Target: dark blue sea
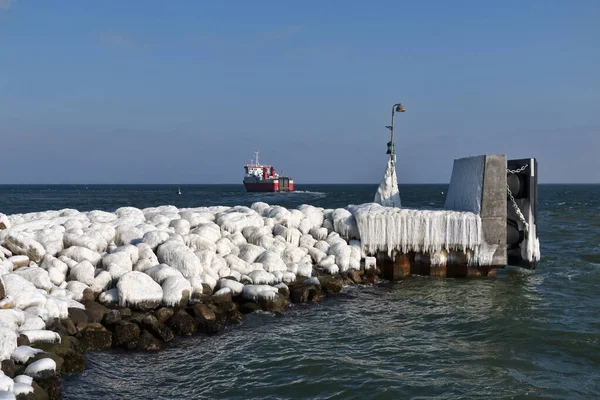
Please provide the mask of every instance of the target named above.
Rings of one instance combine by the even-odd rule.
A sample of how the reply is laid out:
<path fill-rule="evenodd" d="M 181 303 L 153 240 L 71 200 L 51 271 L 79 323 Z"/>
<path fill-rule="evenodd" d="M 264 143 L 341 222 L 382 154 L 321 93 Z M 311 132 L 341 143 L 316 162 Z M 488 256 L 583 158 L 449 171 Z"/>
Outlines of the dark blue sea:
<path fill-rule="evenodd" d="M 534 272 L 511 268 L 499 272 L 497 278 L 473 279 L 442 279 L 415 277 L 400 282 L 347 288 L 344 294 L 310 305 L 294 306 L 282 315 L 259 313 L 248 315 L 243 323 L 217 335 L 180 339 L 159 353 L 96 352 L 88 354 L 86 372 L 63 379 L 64 399 L 457 399 L 600 399 L 600 185 L 542 185 L 540 189 L 538 230 L 543 258 Z M 241 185 L 181 185 L 182 196 L 177 196 L 177 186 L 159 185 L 133 186 L 78 186 L 0 186 L 0 212 L 8 214 L 64 208 L 113 210 L 123 206 L 145 207 L 170 204 L 180 207 L 219 205 L 249 205 L 259 200 L 292 208 L 304 203 L 331 208 L 372 201 L 376 185 L 297 185 L 298 192 L 289 194 L 248 194 Z M 403 206 L 441 208 L 445 199 L 446 185 L 400 185 Z"/>

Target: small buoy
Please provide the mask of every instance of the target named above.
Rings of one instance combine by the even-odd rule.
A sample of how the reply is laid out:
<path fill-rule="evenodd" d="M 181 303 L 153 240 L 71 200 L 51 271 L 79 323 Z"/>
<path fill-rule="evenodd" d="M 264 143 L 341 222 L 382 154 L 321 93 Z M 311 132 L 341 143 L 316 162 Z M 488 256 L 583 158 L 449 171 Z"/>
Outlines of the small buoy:
<path fill-rule="evenodd" d="M 441 194 L 443 195 L 444 193 L 442 190 Z"/>

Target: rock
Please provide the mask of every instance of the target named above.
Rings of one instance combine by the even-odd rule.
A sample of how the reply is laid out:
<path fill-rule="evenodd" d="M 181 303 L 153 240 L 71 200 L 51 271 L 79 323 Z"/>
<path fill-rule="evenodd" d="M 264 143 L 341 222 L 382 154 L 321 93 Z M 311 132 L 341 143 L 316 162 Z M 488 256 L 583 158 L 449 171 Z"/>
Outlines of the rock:
<path fill-rule="evenodd" d="M 240 310 L 241 312 L 246 314 L 254 312 L 262 309 L 262 308 L 257 302 L 251 301 L 246 301 L 240 305 Z"/>
<path fill-rule="evenodd" d="M 142 327 L 143 324 L 143 320 L 146 316 L 147 315 L 146 313 L 138 312 L 132 312 L 130 317 L 127 318 L 127 321 L 135 323 Z"/>
<path fill-rule="evenodd" d="M 82 303 L 86 308 L 86 313 L 88 317 L 88 322 L 101 322 L 103 318 L 104 314 L 110 311 L 108 308 L 94 301 L 82 301 Z M 70 316 L 71 319 L 77 324 L 74 319 Z"/>
<path fill-rule="evenodd" d="M 20 334 L 17 338 L 17 346 L 29 346 L 31 343 L 29 339 L 26 335 Z"/>
<path fill-rule="evenodd" d="M 24 255 L 28 256 L 30 260 L 39 263 L 46 253 L 44 247 L 40 243 L 33 239 L 24 235 L 23 233 L 13 232 L 6 237 L 2 245 L 16 255 Z"/>
<path fill-rule="evenodd" d="M 69 318 L 75 326 L 78 326 L 87 324 L 90 320 L 87 312 L 86 311 L 79 308 L 68 308 L 68 314 Z"/>
<path fill-rule="evenodd" d="M 8 262 L 12 263 L 13 267 L 13 271 L 23 267 L 27 267 L 30 263 L 30 259 L 26 256 L 22 255 L 14 255 L 16 256 L 12 256 L 7 259 Z"/>
<path fill-rule="evenodd" d="M 104 315 L 102 322 L 103 325 L 108 326 L 114 325 L 117 322 L 121 320 L 121 315 L 119 311 L 117 310 L 112 310 L 110 311 Z"/>
<path fill-rule="evenodd" d="M 324 293 L 328 295 L 341 293 L 343 290 L 343 286 L 342 282 L 339 278 L 335 277 L 326 276 L 319 278 L 320 285 Z"/>
<path fill-rule="evenodd" d="M 61 382 L 59 376 L 48 377 L 50 378 L 39 379 L 35 381 L 39 386 L 47 395 L 49 400 L 57 400 L 61 399 L 61 393 L 60 386 Z M 36 394 L 37 399 L 38 398 Z"/>
<path fill-rule="evenodd" d="M 218 332 L 219 328 L 216 315 L 214 311 L 214 307 L 212 304 L 210 307 L 205 304 L 196 304 L 188 308 L 188 312 L 193 316 L 198 331 L 205 333 L 214 333 Z"/>
<path fill-rule="evenodd" d="M 165 323 L 176 335 L 187 336 L 191 336 L 197 332 L 197 328 L 193 317 L 186 312 L 181 310 L 173 314 L 173 316 Z"/>
<path fill-rule="evenodd" d="M 203 295 L 210 296 L 213 294 L 213 290 L 210 285 L 209 285 L 206 283 L 202 283 L 203 291 Z"/>
<path fill-rule="evenodd" d="M 33 381 L 32 385 L 34 389 L 34 393 L 35 397 L 36 400 L 49 400 L 49 396 L 47 392 L 34 381 Z"/>
<path fill-rule="evenodd" d="M 264 311 L 273 312 L 282 312 L 287 308 L 289 303 L 287 299 L 280 294 L 276 294 L 273 298 L 267 299 L 260 298 L 257 302 Z"/>
<path fill-rule="evenodd" d="M 62 336 L 60 344 L 36 344 L 36 347 L 49 353 L 55 354 L 63 359 L 62 372 L 65 373 L 69 373 L 82 372 L 85 368 L 85 358 L 78 341 L 74 336 Z"/>
<path fill-rule="evenodd" d="M 165 342 L 168 342 L 174 339 L 174 335 L 170 328 L 163 323 L 159 323 L 157 319 L 153 316 L 151 314 L 147 314 L 144 318 L 142 322 L 144 328 L 154 336 L 159 339 Z"/>
<path fill-rule="evenodd" d="M 75 335 L 78 331 L 78 330 L 74 323 L 69 319 L 64 319 L 66 320 L 61 320 L 62 327 L 66 330 L 69 335 Z"/>
<path fill-rule="evenodd" d="M 174 312 L 173 310 L 169 308 L 164 307 L 159 309 L 158 309 L 154 314 L 159 323 L 164 323 L 170 318 L 173 316 Z"/>
<path fill-rule="evenodd" d="M 132 349 L 136 347 L 141 333 L 141 329 L 137 324 L 120 320 L 114 323 L 113 330 L 113 342 L 114 346 L 124 346 L 130 349 Z"/>
<path fill-rule="evenodd" d="M 280 283 L 274 286 L 278 289 L 278 293 L 287 299 L 289 299 L 290 295 L 290 291 L 288 286 L 284 283 Z"/>
<path fill-rule="evenodd" d="M 127 319 L 131 317 L 132 313 L 131 309 L 127 308 L 121 308 L 119 311 L 122 319 Z"/>
<path fill-rule="evenodd" d="M 15 365 L 14 361 L 10 359 L 5 359 L 7 360 L 2 360 L 1 365 L 1 371 L 7 376 L 11 378 L 14 378 L 15 374 Z"/>
<path fill-rule="evenodd" d="M 66 336 L 70 334 L 66 328 L 58 318 L 54 318 L 51 323 L 49 327 L 49 329 L 57 333 L 62 336 Z M 35 343 L 36 341 L 30 337 L 30 341 L 34 342 Z"/>
<path fill-rule="evenodd" d="M 4 299 L 6 296 L 4 286 L 2 281 L 0 278 L 0 300 Z"/>
<path fill-rule="evenodd" d="M 86 352 L 90 350 L 102 350 L 109 349 L 112 345 L 112 333 L 108 331 L 99 323 L 88 323 L 82 331 L 77 334 L 82 351 Z"/>
<path fill-rule="evenodd" d="M 51 358 L 47 357 L 42 359 L 39 359 L 29 364 L 25 369 L 24 374 L 30 376 L 36 380 L 51 377 L 56 375 L 56 362 Z"/>
<path fill-rule="evenodd" d="M 153 335 L 146 331 L 143 331 L 141 334 L 136 347 L 138 350 L 147 351 L 153 351 L 160 350 L 161 344 L 158 339 L 156 339 Z"/>
<path fill-rule="evenodd" d="M 321 291 L 319 287 L 313 284 L 302 283 L 290 286 L 290 298 L 292 302 L 297 303 L 305 303 L 311 301 L 318 301 L 320 298 L 320 293 Z"/>
<path fill-rule="evenodd" d="M 362 278 L 359 271 L 355 269 L 351 269 L 347 271 L 347 278 L 353 282 L 353 283 L 358 284 L 362 283 Z"/>

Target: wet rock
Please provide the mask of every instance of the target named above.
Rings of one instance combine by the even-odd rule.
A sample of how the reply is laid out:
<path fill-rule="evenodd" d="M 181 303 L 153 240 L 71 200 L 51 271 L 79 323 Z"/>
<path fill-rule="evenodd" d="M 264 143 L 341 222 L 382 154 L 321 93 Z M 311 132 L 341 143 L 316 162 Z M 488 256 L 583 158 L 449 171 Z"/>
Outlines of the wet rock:
<path fill-rule="evenodd" d="M 216 309 L 221 312 L 228 312 L 236 309 L 236 306 L 232 299 L 231 293 L 218 296 L 211 296 L 209 300 L 208 299 L 209 303 L 214 305 Z"/>
<path fill-rule="evenodd" d="M 119 311 L 122 319 L 127 319 L 131 317 L 132 313 L 131 309 L 127 308 L 121 308 Z"/>
<path fill-rule="evenodd" d="M 174 311 L 172 309 L 165 307 L 158 309 L 154 314 L 159 323 L 164 323 L 170 318 L 174 315 Z"/>
<path fill-rule="evenodd" d="M 5 289 L 2 280 L 0 280 L 0 300 L 4 299 L 6 296 Z"/>
<path fill-rule="evenodd" d="M 249 301 L 242 303 L 240 306 L 240 312 L 247 314 L 250 313 L 257 311 L 262 309 L 260 305 L 257 303 L 253 301 Z"/>
<path fill-rule="evenodd" d="M 37 400 L 39 399 L 35 393 L 36 392 L 29 392 L 31 393 L 26 393 L 20 394 L 16 396 L 16 400 Z M 47 398 L 47 393 L 46 396 L 45 398 Z"/>
<path fill-rule="evenodd" d="M 77 327 L 75 325 L 72 321 L 71 319 L 66 319 L 61 321 L 62 326 L 63 326 L 70 336 L 71 335 L 75 335 L 78 331 Z"/>
<path fill-rule="evenodd" d="M 196 304 L 188 308 L 188 312 L 193 316 L 196 327 L 198 331 L 205 333 L 215 333 L 219 331 L 219 325 L 217 322 L 217 318 L 214 305 Z"/>
<path fill-rule="evenodd" d="M 49 329 L 57 333 L 62 336 L 66 336 L 70 334 L 69 333 L 66 328 L 62 325 L 61 321 L 57 318 L 55 318 L 49 326 Z"/>
<path fill-rule="evenodd" d="M 61 384 L 60 380 L 58 376 L 54 376 L 49 378 L 41 379 L 37 379 L 36 382 L 39 386 L 47 395 L 49 400 L 59 400 L 61 397 L 60 384 Z M 35 393 L 35 387 L 34 390 Z"/>
<path fill-rule="evenodd" d="M 61 344 L 54 344 L 44 343 L 36 344 L 36 347 L 49 353 L 55 354 L 63 359 L 62 372 L 65 373 L 69 373 L 82 372 L 85 368 L 85 358 L 83 353 L 80 348 L 79 341 L 74 336 L 65 336 L 61 338 Z"/>
<path fill-rule="evenodd" d="M 280 294 L 276 294 L 273 299 L 258 299 L 258 303 L 264 311 L 273 312 L 283 312 L 288 307 L 289 303 L 287 299 Z"/>
<path fill-rule="evenodd" d="M 141 326 L 143 320 L 147 314 L 146 313 L 136 312 L 132 312 L 130 317 L 127 318 L 128 321 L 131 322 L 135 323 Z"/>
<path fill-rule="evenodd" d="M 143 330 L 137 343 L 136 349 L 143 351 L 153 351 L 160 350 L 161 346 L 160 341 L 153 336 L 153 335 L 146 331 Z"/>
<path fill-rule="evenodd" d="M 354 284 L 358 284 L 362 283 L 362 279 L 361 275 L 359 271 L 355 269 L 349 269 L 351 270 L 347 271 L 347 278 L 351 280 Z"/>
<path fill-rule="evenodd" d="M 69 318 L 73 323 L 75 326 L 84 325 L 91 321 L 89 321 L 89 318 L 88 313 L 84 310 L 77 308 L 69 308 L 68 311 Z"/>
<path fill-rule="evenodd" d="M 2 360 L 1 365 L 1 369 L 3 373 L 7 376 L 11 378 L 14 378 L 15 374 L 15 364 L 13 360 L 8 359 L 6 360 Z"/>
<path fill-rule="evenodd" d="M 103 320 L 102 321 L 103 325 L 107 326 L 111 326 L 118 322 L 119 321 L 121 321 L 121 314 L 119 310 L 111 310 L 103 316 Z"/>
<path fill-rule="evenodd" d="M 197 328 L 193 317 L 186 312 L 181 310 L 173 314 L 173 316 L 165 323 L 176 335 L 187 336 L 191 336 L 197 332 Z"/>
<path fill-rule="evenodd" d="M 130 322 L 120 320 L 114 323 L 113 330 L 113 344 L 116 346 L 124 346 L 130 349 L 135 348 L 141 333 L 141 329 L 137 324 Z"/>
<path fill-rule="evenodd" d="M 87 288 L 83 290 L 82 302 L 83 301 L 94 301 L 96 297 L 96 296 L 92 289 L 91 288 Z"/>
<path fill-rule="evenodd" d="M 159 339 L 165 342 L 168 342 L 174 339 L 174 335 L 170 328 L 163 323 L 159 323 L 157 319 L 151 314 L 147 314 L 144 318 L 142 322 L 144 328 L 154 336 Z"/>
<path fill-rule="evenodd" d="M 289 299 L 290 295 L 290 291 L 288 286 L 282 283 L 275 286 L 276 287 L 277 287 L 279 294 L 283 296 L 284 298 Z"/>
<path fill-rule="evenodd" d="M 206 296 L 212 296 L 213 292 L 212 288 L 207 284 L 202 282 L 203 292 L 202 294 Z"/>
<path fill-rule="evenodd" d="M 110 348 L 112 345 L 112 333 L 104 328 L 100 323 L 89 323 L 83 330 L 76 335 L 79 340 L 80 345 L 83 352 L 86 352 L 90 350 L 104 350 Z"/>
<path fill-rule="evenodd" d="M 305 303 L 313 301 L 320 301 L 321 290 L 319 286 L 312 284 L 305 283 L 301 283 L 290 286 L 290 298 L 292 302 L 297 303 Z"/>
<path fill-rule="evenodd" d="M 82 303 L 86 308 L 86 312 L 88 316 L 88 322 L 101 322 L 104 315 L 105 314 L 110 311 L 108 308 L 94 301 L 82 301 Z M 77 325 L 75 321 L 73 322 Z"/>
<path fill-rule="evenodd" d="M 17 338 L 17 346 L 28 346 L 31 344 L 29 339 L 26 335 L 20 334 Z"/>
<path fill-rule="evenodd" d="M 329 295 L 341 293 L 343 290 L 343 284 L 340 278 L 336 277 L 324 276 L 326 277 L 320 277 L 319 280 L 322 291 L 326 294 Z"/>
<path fill-rule="evenodd" d="M 34 381 L 32 383 L 34 390 L 35 399 L 40 400 L 49 400 L 49 396 L 47 392 Z"/>

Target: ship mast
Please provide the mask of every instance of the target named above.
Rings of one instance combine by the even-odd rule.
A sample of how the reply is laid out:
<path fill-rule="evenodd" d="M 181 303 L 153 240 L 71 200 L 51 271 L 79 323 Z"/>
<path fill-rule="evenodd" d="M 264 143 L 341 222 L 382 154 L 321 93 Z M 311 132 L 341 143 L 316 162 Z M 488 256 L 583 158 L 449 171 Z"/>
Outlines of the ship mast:
<path fill-rule="evenodd" d="M 257 151 L 255 151 L 255 164 L 253 164 L 257 166 L 260 165 L 259 162 L 259 152 Z"/>

